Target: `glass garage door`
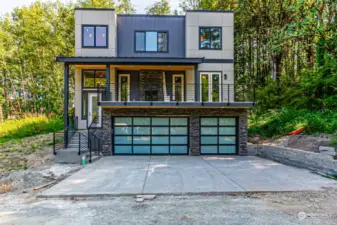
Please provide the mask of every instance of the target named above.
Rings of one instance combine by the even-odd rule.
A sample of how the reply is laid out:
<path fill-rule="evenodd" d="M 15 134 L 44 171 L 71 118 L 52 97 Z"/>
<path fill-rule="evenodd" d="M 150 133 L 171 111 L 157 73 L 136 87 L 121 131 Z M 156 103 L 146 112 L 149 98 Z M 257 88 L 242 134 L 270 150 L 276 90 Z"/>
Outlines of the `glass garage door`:
<path fill-rule="evenodd" d="M 141 155 L 160 154 L 188 154 L 188 117 L 113 117 L 113 128 L 114 132 L 113 139 L 113 150 L 114 154 L 137 154 Z"/>
<path fill-rule="evenodd" d="M 200 120 L 200 144 L 201 154 L 237 154 L 237 125 L 236 118 L 226 117 L 201 117 Z"/>

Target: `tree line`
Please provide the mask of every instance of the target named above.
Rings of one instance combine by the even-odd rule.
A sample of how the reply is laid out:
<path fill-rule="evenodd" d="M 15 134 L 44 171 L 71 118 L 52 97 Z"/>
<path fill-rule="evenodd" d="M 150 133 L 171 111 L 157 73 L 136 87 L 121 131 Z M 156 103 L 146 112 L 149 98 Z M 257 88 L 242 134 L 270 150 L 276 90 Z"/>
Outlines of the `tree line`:
<path fill-rule="evenodd" d="M 180 0 L 179 9 L 171 9 L 168 0 L 159 0 L 145 9 L 148 14 L 159 15 L 183 14 L 188 9 L 223 10 L 234 10 L 235 14 L 235 83 L 256 88 L 257 106 L 255 110 L 258 113 L 271 109 L 285 107 L 316 110 L 337 108 L 337 0 Z M 62 115 L 63 93 L 63 69 L 61 64 L 55 63 L 55 55 L 74 56 L 74 15 L 73 8 L 78 7 L 105 7 L 116 8 L 117 13 L 131 14 L 136 12 L 131 0 L 78 0 L 77 2 L 65 4 L 58 1 L 32 3 L 28 6 L 14 9 L 12 13 L 4 16 L 0 19 L 0 76 L 1 80 L 0 93 L 0 119 L 31 113 L 37 113 Z M 73 87 L 73 76 L 70 82 Z"/>

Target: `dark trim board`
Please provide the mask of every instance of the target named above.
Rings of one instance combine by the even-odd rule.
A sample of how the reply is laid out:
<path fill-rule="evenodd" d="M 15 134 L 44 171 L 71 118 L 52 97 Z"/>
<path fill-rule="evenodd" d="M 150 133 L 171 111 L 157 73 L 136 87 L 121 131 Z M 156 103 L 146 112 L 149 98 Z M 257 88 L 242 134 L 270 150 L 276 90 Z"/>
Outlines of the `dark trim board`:
<path fill-rule="evenodd" d="M 186 10 L 186 12 L 203 12 L 218 13 L 234 13 L 234 11 L 232 10 Z"/>
<path fill-rule="evenodd" d="M 115 11 L 115 9 L 113 8 L 76 8 L 73 10 L 81 10 L 94 11 L 98 11 L 96 10 L 101 11 Z"/>
<path fill-rule="evenodd" d="M 66 57 L 58 56 L 56 58 L 56 62 L 62 62 L 72 64 L 82 64 L 101 65 L 106 64 L 121 65 L 135 64 L 136 65 L 194 65 L 204 63 L 234 63 L 234 59 L 212 59 L 198 58 L 176 57 Z M 209 50 L 208 48 L 203 50 Z"/>
<path fill-rule="evenodd" d="M 203 63 L 203 58 L 196 58 L 174 57 L 56 57 L 56 62 L 63 62 L 71 64 L 106 64 L 108 63 L 118 65 L 132 64 L 141 65 L 193 65 Z"/>
<path fill-rule="evenodd" d="M 176 15 L 156 15 L 140 14 L 117 14 L 117 16 L 124 17 L 170 17 L 183 18 L 186 16 L 180 15 L 182 16 Z"/>

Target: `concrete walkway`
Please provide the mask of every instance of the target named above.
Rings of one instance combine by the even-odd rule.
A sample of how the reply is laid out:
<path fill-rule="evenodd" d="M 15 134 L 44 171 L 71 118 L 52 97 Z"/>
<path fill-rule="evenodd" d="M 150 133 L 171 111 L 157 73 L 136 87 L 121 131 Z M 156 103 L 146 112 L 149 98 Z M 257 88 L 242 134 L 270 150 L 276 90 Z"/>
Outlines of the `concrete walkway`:
<path fill-rule="evenodd" d="M 337 182 L 314 174 L 309 171 L 280 164 L 275 162 L 252 156 L 247 157 L 233 156 L 206 156 L 202 157 L 180 156 L 115 156 L 111 157 L 104 157 L 92 164 L 88 165 L 83 169 L 61 182 L 42 193 L 40 197 L 94 196 L 124 195 L 144 194 L 172 194 L 234 192 L 286 191 L 315 190 L 319 190 L 324 187 L 333 187 L 337 188 Z"/>

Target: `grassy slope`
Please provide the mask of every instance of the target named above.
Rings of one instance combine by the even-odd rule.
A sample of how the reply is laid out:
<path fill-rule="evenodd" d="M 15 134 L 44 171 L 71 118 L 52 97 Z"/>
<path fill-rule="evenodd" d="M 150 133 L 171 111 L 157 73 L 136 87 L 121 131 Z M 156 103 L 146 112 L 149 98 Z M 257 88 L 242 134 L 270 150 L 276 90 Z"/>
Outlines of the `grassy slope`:
<path fill-rule="evenodd" d="M 266 137 L 278 137 L 286 135 L 291 132 L 299 128 L 304 128 L 303 134 L 316 134 L 320 133 L 331 134 L 337 132 L 337 111 L 328 110 L 316 111 L 301 110 L 285 109 L 279 110 L 274 110 L 259 116 L 253 115 L 249 120 L 249 135 L 251 136 L 260 135 Z"/>
<path fill-rule="evenodd" d="M 40 114 L 39 116 L 29 117 L 24 118 L 15 120 L 8 120 L 1 124 L 0 125 L 0 143 L 4 143 L 11 140 L 15 140 L 40 134 L 44 134 L 49 133 L 54 131 L 58 131 L 63 129 L 63 123 L 62 119 L 58 118 L 49 118 Z"/>

